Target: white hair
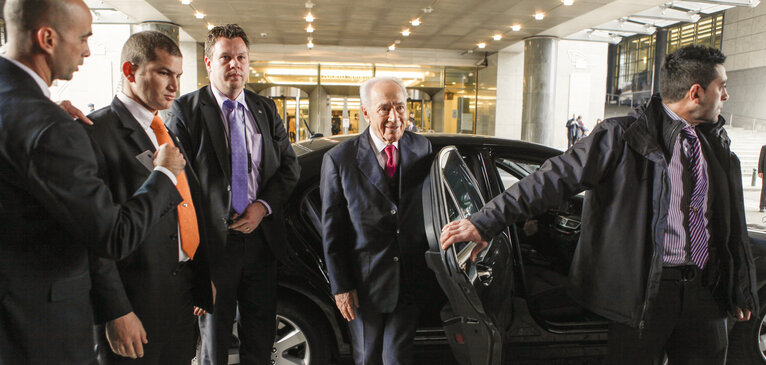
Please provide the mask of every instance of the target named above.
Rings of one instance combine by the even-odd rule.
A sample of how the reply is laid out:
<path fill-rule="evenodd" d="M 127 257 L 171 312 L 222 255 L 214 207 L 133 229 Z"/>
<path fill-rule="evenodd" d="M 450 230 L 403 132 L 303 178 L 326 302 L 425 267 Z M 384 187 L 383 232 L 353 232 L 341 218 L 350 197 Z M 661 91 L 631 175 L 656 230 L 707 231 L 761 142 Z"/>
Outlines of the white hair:
<path fill-rule="evenodd" d="M 392 77 L 378 76 L 379 77 L 374 77 L 366 81 L 361 85 L 360 90 L 360 94 L 361 104 L 365 109 L 369 109 L 369 104 L 371 97 L 371 91 L 375 85 L 381 82 L 393 82 L 399 86 L 406 99 L 407 97 L 407 92 L 406 88 L 401 80 L 397 78 Z"/>

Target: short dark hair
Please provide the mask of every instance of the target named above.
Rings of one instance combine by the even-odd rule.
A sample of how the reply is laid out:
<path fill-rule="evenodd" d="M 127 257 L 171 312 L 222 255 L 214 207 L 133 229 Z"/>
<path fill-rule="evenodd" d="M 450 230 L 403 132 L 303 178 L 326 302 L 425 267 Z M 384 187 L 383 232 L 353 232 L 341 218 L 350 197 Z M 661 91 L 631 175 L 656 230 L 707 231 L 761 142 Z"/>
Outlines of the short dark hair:
<path fill-rule="evenodd" d="M 241 38 L 249 50 L 249 40 L 246 33 L 243 28 L 236 24 L 227 24 L 220 26 L 216 26 L 209 30 L 205 44 L 205 56 L 209 58 L 212 57 L 212 50 L 218 39 L 222 37 L 228 39 Z"/>
<path fill-rule="evenodd" d="M 121 64 L 128 62 L 140 66 L 148 62 L 156 60 L 157 57 L 156 50 L 162 50 L 173 56 L 182 57 L 182 54 L 177 44 L 171 38 L 164 34 L 156 31 L 143 31 L 131 35 L 123 46 L 121 56 Z"/>
<path fill-rule="evenodd" d="M 72 4 L 68 1 L 54 0 L 7 0 L 4 5 L 3 10 L 3 17 L 8 27 L 9 32 L 14 32 L 25 33 L 33 31 L 43 25 L 49 25 L 55 29 L 60 26 L 59 21 L 69 13 Z"/>
<path fill-rule="evenodd" d="M 695 83 L 705 88 L 718 76 L 716 66 L 721 65 L 725 62 L 726 56 L 718 49 L 710 47 L 695 45 L 690 45 L 679 49 L 667 56 L 664 61 L 661 68 L 659 81 L 660 85 L 660 94 L 665 101 L 674 102 L 683 99 L 688 91 Z"/>

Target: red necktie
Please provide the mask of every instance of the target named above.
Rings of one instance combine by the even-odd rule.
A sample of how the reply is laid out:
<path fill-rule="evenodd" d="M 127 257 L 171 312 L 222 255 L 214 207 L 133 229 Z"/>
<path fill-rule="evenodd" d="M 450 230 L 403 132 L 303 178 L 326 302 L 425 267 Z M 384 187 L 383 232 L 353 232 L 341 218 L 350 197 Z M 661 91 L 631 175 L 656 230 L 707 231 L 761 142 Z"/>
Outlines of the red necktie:
<path fill-rule="evenodd" d="M 387 145 L 384 149 L 387 156 L 385 167 L 385 171 L 389 178 L 393 178 L 396 170 L 396 162 L 395 155 L 396 147 L 393 145 Z"/>
<path fill-rule="evenodd" d="M 176 187 L 183 199 L 177 208 L 181 240 L 181 247 L 184 252 L 189 258 L 193 259 L 200 241 L 195 209 L 191 197 L 189 185 L 183 170 L 177 177 L 177 182 Z M 157 139 L 158 145 L 168 144 L 175 146 L 173 141 L 159 116 L 155 116 L 150 127 L 154 132 Z"/>

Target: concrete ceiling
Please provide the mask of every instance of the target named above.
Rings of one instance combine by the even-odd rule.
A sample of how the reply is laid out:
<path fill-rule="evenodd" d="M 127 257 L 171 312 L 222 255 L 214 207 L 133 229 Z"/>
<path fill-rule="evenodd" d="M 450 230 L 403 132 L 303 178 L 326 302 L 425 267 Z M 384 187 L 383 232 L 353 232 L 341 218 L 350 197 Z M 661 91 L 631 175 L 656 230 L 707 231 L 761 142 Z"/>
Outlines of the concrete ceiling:
<path fill-rule="evenodd" d="M 564 6 L 560 0 L 315 0 L 311 12 L 316 19 L 311 23 L 315 30 L 312 35 L 306 32 L 307 23 L 304 18 L 308 12 L 305 0 L 257 1 L 249 0 L 193 0 L 191 5 L 183 5 L 180 0 L 144 0 L 166 18 L 182 26 L 186 32 L 198 41 L 203 41 L 209 24 L 237 23 L 244 27 L 253 43 L 293 45 L 305 45 L 310 35 L 317 46 L 368 47 L 387 47 L 399 40 L 397 48 L 418 48 L 464 50 L 477 49 L 478 42 L 486 42 L 486 51 L 500 50 L 529 36 L 540 34 L 569 23 L 576 24 L 578 28 L 569 30 L 564 26 L 570 34 L 582 30 L 581 21 L 593 14 L 599 14 L 588 26 L 593 26 L 663 3 L 655 0 L 575 0 L 573 6 Z M 102 0 L 125 12 L 124 2 L 144 2 L 132 0 Z M 415 18 L 421 18 L 422 24 L 416 28 L 408 23 Z M 200 20 L 194 17 L 195 10 L 205 13 L 205 18 Z M 412 34 L 406 38 L 399 33 L 407 27 Z M 534 15 L 539 12 L 546 14 L 543 20 L 535 20 Z M 514 32 L 509 27 L 514 24 L 521 25 L 521 31 Z M 502 34 L 503 39 L 499 41 L 491 40 L 494 34 Z M 601 13 L 607 13 L 606 17 L 600 17 Z M 432 12 L 423 11 L 430 7 Z"/>

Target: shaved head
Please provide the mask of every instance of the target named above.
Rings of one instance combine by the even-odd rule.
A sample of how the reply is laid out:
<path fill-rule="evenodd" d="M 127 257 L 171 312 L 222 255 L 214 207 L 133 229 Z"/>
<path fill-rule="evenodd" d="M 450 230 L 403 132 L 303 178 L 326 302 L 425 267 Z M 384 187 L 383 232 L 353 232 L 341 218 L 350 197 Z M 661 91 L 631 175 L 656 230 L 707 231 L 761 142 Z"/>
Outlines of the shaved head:
<path fill-rule="evenodd" d="M 62 22 L 69 17 L 77 5 L 88 7 L 80 0 L 6 0 L 3 9 L 3 16 L 5 20 L 9 38 L 16 37 L 28 37 L 37 29 L 43 26 L 49 26 L 55 29 L 61 29 L 63 25 Z"/>

